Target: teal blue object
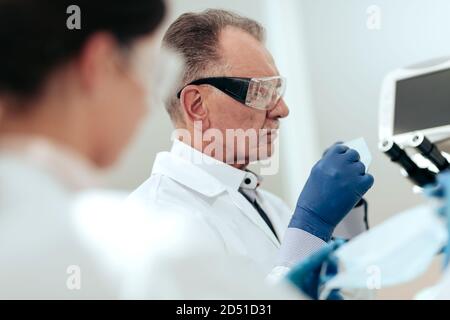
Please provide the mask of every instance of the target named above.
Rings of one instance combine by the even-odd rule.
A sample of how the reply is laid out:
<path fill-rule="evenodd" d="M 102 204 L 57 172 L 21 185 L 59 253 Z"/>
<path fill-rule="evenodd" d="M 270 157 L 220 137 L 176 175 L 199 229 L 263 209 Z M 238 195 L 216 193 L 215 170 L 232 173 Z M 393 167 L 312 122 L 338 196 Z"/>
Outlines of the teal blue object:
<path fill-rule="evenodd" d="M 444 268 L 448 267 L 450 260 L 450 171 L 447 170 L 441 173 L 437 176 L 437 182 L 438 182 L 436 186 L 427 186 L 424 191 L 427 196 L 439 198 L 443 200 L 443 207 L 438 209 L 439 214 L 446 219 L 447 231 L 449 235 L 447 245 L 443 248 L 444 258 Z"/>

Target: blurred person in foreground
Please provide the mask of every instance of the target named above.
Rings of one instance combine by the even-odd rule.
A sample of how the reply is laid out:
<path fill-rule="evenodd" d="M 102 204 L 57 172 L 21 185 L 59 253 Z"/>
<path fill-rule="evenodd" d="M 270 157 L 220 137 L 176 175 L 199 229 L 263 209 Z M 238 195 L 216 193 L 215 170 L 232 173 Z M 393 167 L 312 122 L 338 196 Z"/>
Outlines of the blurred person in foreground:
<path fill-rule="evenodd" d="M 154 59 L 159 47 L 156 34 L 166 12 L 164 1 L 132 0 L 126 2 L 45 0 L 0 0 L 0 42 L 5 44 L 0 53 L 0 298 L 8 299 L 177 298 L 268 298 L 298 297 L 289 290 L 267 289 L 257 276 L 243 264 L 223 260 L 206 246 L 201 251 L 195 242 L 203 240 L 185 238 L 184 233 L 192 227 L 176 215 L 166 214 L 164 220 L 151 219 L 149 214 L 139 209 L 139 205 L 125 204 L 123 193 L 100 189 L 98 183 L 99 171 L 109 167 L 116 162 L 147 112 L 149 96 L 153 89 L 151 79 L 159 63 Z M 68 7 L 77 4 L 81 13 L 81 29 L 67 28 Z"/>

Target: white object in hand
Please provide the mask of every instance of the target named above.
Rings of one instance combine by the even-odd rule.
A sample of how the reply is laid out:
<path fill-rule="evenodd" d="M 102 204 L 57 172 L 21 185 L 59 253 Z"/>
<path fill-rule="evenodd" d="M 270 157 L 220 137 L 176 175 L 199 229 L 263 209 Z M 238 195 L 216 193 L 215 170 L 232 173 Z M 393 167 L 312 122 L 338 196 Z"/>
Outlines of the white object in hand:
<path fill-rule="evenodd" d="M 360 161 L 364 164 L 366 169 L 366 174 L 372 161 L 372 156 L 369 149 L 367 144 L 364 138 L 360 138 L 356 139 L 345 143 L 343 144 L 350 148 L 355 150 L 359 153 L 360 157 Z"/>

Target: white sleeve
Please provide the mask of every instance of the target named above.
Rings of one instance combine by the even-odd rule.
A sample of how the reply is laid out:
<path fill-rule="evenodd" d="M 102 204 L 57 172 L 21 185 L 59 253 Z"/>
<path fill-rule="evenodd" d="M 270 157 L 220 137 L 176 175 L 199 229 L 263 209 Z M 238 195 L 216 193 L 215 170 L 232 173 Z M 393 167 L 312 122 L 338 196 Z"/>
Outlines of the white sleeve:
<path fill-rule="evenodd" d="M 316 252 L 326 245 L 326 242 L 319 238 L 301 229 L 293 228 L 288 228 L 285 233 L 279 253 L 276 261 L 275 266 L 267 276 L 266 281 L 272 285 L 280 283 L 285 276 L 293 266 Z"/>
<path fill-rule="evenodd" d="M 276 266 L 281 266 L 289 268 L 316 252 L 324 246 L 326 242 L 319 238 L 303 230 L 295 228 L 288 228 L 285 234 L 279 253 L 278 259 L 276 262 Z"/>
<path fill-rule="evenodd" d="M 319 238 L 303 230 L 295 228 L 288 228 L 284 236 L 276 265 L 289 268 L 316 252 L 326 244 L 326 242 Z M 367 205 L 364 200 L 363 204 L 351 210 L 350 212 L 336 228 L 332 236 L 346 239 L 350 239 L 367 230 Z"/>

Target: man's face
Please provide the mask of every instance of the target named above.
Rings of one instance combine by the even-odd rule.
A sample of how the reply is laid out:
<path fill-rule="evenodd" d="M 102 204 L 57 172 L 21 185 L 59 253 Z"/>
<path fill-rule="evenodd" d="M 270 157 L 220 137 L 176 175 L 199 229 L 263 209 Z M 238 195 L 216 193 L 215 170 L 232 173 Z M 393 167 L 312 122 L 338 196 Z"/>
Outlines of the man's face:
<path fill-rule="evenodd" d="M 289 111 L 283 99 L 272 109 L 267 111 L 251 108 L 239 102 L 217 89 L 210 87 L 211 93 L 207 95 L 205 102 L 208 109 L 208 127 L 220 130 L 224 137 L 224 154 L 228 163 L 233 164 L 238 159 L 239 163 L 257 160 L 262 160 L 271 156 L 273 152 L 273 143 L 277 136 L 270 131 L 279 128 L 279 119 L 287 116 Z M 262 43 L 244 31 L 234 28 L 226 28 L 221 34 L 219 41 L 223 61 L 227 66 L 227 71 L 219 76 L 257 78 L 278 76 L 279 74 L 272 57 Z M 255 131 L 257 141 L 250 142 L 247 137 L 245 144 L 240 144 L 234 139 L 226 139 L 226 129 L 240 129 L 245 132 Z"/>

